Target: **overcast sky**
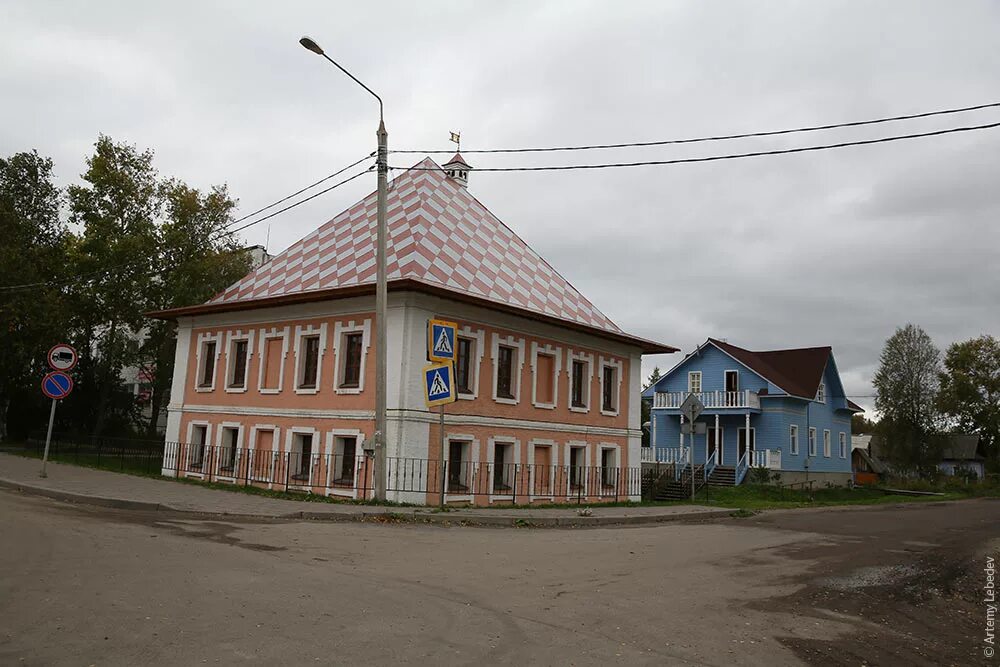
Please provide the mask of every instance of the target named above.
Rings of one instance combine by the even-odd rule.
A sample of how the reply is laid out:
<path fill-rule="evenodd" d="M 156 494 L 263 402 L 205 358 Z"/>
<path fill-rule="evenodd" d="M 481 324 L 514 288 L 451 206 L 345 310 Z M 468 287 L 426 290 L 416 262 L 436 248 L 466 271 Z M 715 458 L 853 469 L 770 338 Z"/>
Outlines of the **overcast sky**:
<path fill-rule="evenodd" d="M 838 122 L 1000 101 L 1000 4 L 993 2 L 548 2 L 41 2 L 5 2 L 0 14 L 0 155 L 33 149 L 54 159 L 60 184 L 77 181 L 99 132 L 155 150 L 158 169 L 201 188 L 225 182 L 248 213 L 373 151 L 378 111 L 372 97 L 296 42 L 309 33 L 335 58 L 384 97 L 390 149 L 448 149 L 448 131 L 460 129 L 466 149 L 657 140 Z M 924 327 L 939 345 L 1000 330 L 1000 129 L 826 152 L 689 165 L 555 173 L 472 173 L 469 189 L 619 325 L 629 332 L 691 350 L 710 335 L 750 349 L 832 345 L 849 395 L 868 396 L 881 345 L 896 327 L 911 321 Z M 772 149 L 999 121 L 1000 109 L 894 125 L 687 146 L 544 155 L 466 156 L 473 166 L 512 166 L 657 159 Z M 375 176 L 361 179 L 273 220 L 268 250 L 281 250 L 373 189 Z M 646 358 L 644 372 L 677 364 L 679 355 Z M 248 229 L 247 243 L 264 243 L 268 228 Z M 423 156 L 394 155 L 389 163 L 408 167 Z"/>

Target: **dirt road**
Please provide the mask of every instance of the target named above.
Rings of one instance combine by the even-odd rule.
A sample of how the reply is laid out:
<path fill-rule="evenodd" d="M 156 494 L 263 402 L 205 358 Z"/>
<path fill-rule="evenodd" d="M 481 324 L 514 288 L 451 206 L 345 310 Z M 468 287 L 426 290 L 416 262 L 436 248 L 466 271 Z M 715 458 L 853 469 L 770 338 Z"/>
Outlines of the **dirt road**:
<path fill-rule="evenodd" d="M 86 508 L 0 491 L 0 664 L 132 665 L 149 664 L 476 664 L 510 663 L 552 665 L 623 664 L 759 665 L 826 664 L 978 664 L 983 661 L 982 556 L 999 551 L 1000 501 L 895 506 L 853 511 L 797 511 L 701 524 L 578 530 L 444 528 L 431 526 L 187 520 L 161 514 Z"/>

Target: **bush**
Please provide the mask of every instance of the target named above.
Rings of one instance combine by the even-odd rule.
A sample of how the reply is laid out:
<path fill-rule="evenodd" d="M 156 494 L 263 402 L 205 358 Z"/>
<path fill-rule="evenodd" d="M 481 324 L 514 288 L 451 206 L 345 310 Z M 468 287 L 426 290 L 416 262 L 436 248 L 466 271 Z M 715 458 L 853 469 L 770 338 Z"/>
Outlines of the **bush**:
<path fill-rule="evenodd" d="M 748 483 L 756 485 L 763 485 L 778 484 L 780 481 L 780 473 L 771 473 L 770 469 L 763 467 L 753 467 L 748 470 L 747 477 Z"/>

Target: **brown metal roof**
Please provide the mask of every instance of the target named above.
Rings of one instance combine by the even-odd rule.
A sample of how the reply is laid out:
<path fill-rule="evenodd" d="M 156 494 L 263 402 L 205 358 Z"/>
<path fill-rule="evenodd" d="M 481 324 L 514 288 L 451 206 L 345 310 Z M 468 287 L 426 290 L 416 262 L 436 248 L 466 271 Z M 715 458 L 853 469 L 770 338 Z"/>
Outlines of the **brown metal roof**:
<path fill-rule="evenodd" d="M 815 397 L 832 350 L 830 346 L 822 347 L 764 351 L 750 351 L 716 339 L 708 338 L 711 343 L 759 374 L 791 395 L 807 398 Z"/>

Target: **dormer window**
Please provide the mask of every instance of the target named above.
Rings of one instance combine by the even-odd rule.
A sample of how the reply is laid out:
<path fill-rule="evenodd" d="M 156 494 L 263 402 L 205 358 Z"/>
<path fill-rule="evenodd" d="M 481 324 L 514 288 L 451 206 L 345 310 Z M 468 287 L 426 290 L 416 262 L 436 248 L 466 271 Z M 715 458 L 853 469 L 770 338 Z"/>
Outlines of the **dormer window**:
<path fill-rule="evenodd" d="M 826 402 L 826 396 L 825 383 L 821 381 L 817 389 L 816 400 L 817 402 L 824 403 Z"/>

